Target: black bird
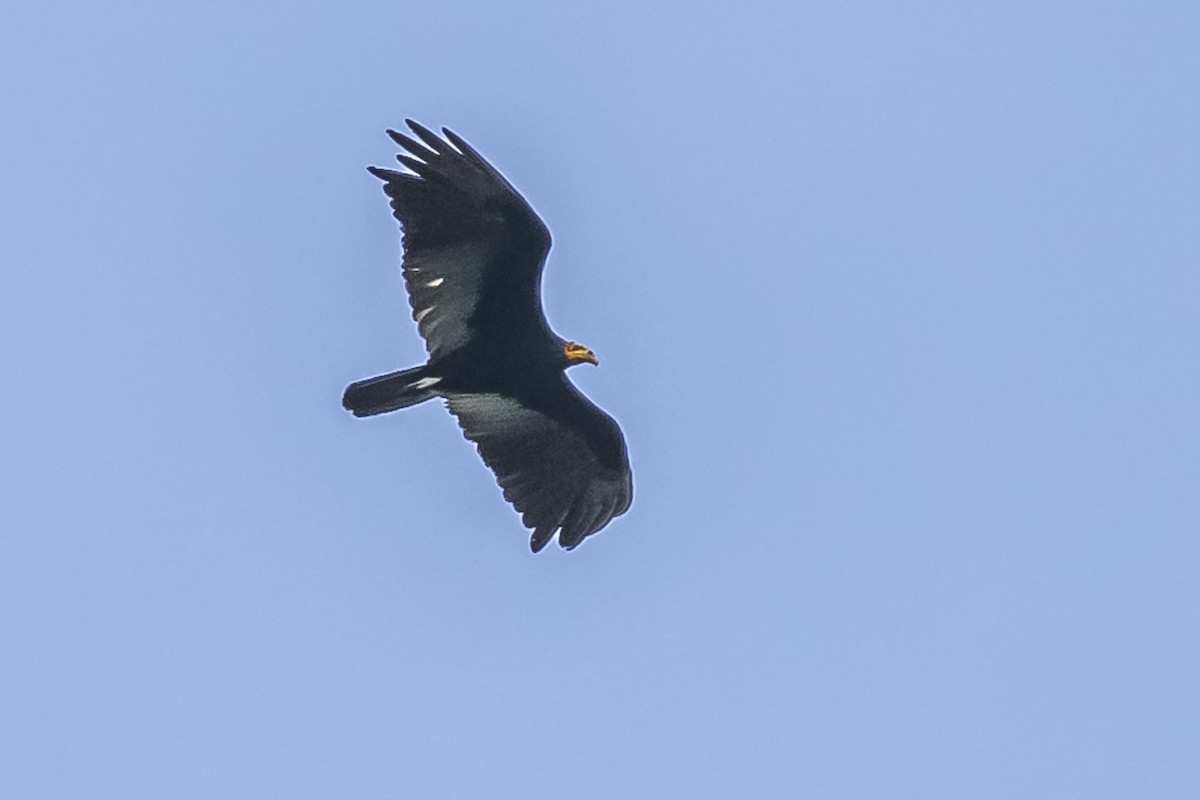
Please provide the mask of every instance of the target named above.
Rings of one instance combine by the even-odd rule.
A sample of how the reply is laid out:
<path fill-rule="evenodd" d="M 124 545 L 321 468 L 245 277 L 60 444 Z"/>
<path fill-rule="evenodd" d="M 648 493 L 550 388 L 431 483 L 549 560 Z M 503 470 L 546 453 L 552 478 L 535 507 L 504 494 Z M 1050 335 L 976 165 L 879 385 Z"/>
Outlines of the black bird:
<path fill-rule="evenodd" d="M 381 181 L 403 231 L 403 273 L 415 322 L 431 357 L 425 365 L 353 383 L 344 391 L 343 406 L 359 417 L 385 413 L 441 396 L 496 477 L 506 499 L 521 513 L 524 525 L 532 530 L 531 549 L 539 552 L 557 532 L 560 545 L 569 550 L 629 509 L 632 499 L 632 478 L 623 435 L 617 423 L 576 389 L 563 372 L 572 365 L 599 362 L 590 349 L 554 334 L 547 322 L 540 301 L 541 273 L 552 243 L 547 226 L 509 182 L 469 144 L 445 127 L 444 139 L 409 119 L 405 122 L 420 141 L 389 129 L 388 134 L 405 152 L 396 157 L 410 172 L 368 167 Z"/>

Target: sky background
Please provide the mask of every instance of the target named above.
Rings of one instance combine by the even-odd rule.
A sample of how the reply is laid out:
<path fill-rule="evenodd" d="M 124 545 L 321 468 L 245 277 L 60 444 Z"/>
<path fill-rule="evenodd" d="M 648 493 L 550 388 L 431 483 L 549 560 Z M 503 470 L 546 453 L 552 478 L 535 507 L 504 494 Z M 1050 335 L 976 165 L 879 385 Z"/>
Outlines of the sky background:
<path fill-rule="evenodd" d="M 819 3 L 391 3 L 16 3 L 0 28 L 0 366 L 0 796 L 8 798 L 1196 798 L 1200 793 L 1200 6 L 1193 2 Z M 436 404 L 360 421 L 339 406 L 347 382 L 423 361 L 400 281 L 398 228 L 369 166 L 394 164 L 385 131 L 408 117 L 461 132 L 531 200 L 556 237 L 543 289 L 552 325 L 595 349 L 603 363 L 570 376 L 624 425 L 637 484 L 632 510 L 574 552 L 529 553 L 528 535 L 451 417 Z"/>

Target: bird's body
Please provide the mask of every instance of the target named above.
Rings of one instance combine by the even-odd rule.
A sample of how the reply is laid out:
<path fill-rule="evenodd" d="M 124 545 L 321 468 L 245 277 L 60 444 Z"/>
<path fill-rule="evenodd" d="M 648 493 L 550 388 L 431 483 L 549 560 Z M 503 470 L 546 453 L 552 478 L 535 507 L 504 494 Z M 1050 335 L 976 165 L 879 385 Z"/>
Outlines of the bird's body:
<path fill-rule="evenodd" d="M 375 415 L 441 396 L 489 467 L 533 534 L 531 548 L 537 553 L 557 532 L 561 546 L 569 549 L 628 509 L 632 499 L 632 481 L 624 439 L 617 423 L 580 393 L 566 377 L 565 368 L 580 363 L 598 363 L 589 349 L 554 335 L 546 321 L 540 299 L 540 277 L 552 241 L 546 226 L 508 181 L 463 140 L 444 128 L 445 141 L 413 121 L 406 121 L 421 142 L 391 130 L 388 134 L 409 153 L 397 157 L 412 173 L 369 168 L 382 181 L 404 233 L 403 270 L 415 321 L 431 355 L 428 364 L 354 383 L 344 392 L 343 405 L 357 416 Z"/>

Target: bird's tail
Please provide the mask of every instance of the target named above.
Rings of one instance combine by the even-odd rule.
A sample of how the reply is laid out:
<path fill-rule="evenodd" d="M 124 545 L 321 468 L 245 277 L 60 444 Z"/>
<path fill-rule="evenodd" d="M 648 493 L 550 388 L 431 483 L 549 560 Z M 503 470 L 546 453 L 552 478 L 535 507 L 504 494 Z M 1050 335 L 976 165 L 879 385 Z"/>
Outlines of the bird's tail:
<path fill-rule="evenodd" d="M 438 396 L 436 385 L 441 379 L 429 375 L 427 371 L 428 364 L 356 382 L 347 387 L 343 396 L 343 406 L 357 417 L 371 416 L 411 406 Z"/>

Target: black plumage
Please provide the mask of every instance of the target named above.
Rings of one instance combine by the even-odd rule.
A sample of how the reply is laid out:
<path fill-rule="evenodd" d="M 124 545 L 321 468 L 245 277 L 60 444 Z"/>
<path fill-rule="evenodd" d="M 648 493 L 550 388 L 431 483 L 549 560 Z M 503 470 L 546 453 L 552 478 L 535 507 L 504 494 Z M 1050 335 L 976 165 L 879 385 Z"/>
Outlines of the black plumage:
<path fill-rule="evenodd" d="M 541 306 L 540 278 L 552 241 L 547 227 L 515 188 L 471 146 L 447 128 L 444 139 L 409 119 L 405 121 L 417 138 L 393 131 L 387 132 L 406 152 L 396 157 L 410 172 L 369 167 L 381 181 L 403 231 L 403 274 L 413 314 L 430 356 L 425 365 L 353 383 L 345 390 L 343 405 L 357 416 L 380 414 L 441 396 L 457 420 L 532 533 L 531 548 L 538 553 L 557 532 L 560 545 L 569 550 L 627 510 L 632 500 L 632 479 L 623 434 L 615 421 L 578 391 L 565 375 L 565 368 L 580 363 L 598 363 L 591 350 L 561 338 L 550 329 Z"/>

